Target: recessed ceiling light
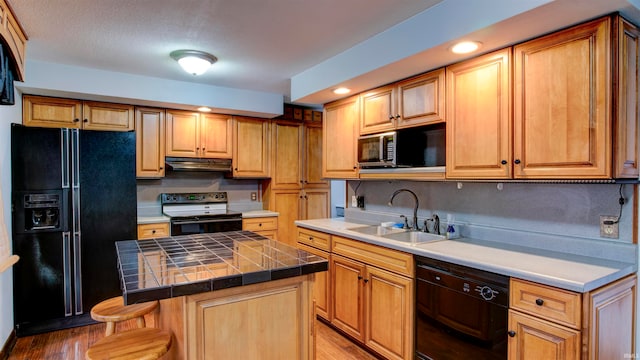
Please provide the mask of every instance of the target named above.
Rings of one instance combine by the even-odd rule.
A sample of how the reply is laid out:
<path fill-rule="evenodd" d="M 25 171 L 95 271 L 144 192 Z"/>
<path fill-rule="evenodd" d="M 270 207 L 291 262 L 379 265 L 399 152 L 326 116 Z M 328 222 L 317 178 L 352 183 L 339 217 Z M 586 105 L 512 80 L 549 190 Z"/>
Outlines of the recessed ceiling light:
<path fill-rule="evenodd" d="M 200 107 L 197 110 L 201 112 L 211 112 L 212 110 L 211 108 L 204 106 Z"/>
<path fill-rule="evenodd" d="M 458 43 L 454 45 L 451 49 L 452 52 L 458 54 L 465 54 L 470 53 L 475 51 L 481 46 L 481 42 L 471 41 L 464 41 Z"/>
<path fill-rule="evenodd" d="M 340 87 L 335 89 L 334 88 L 333 92 L 340 95 L 349 93 L 351 90 L 345 87 Z"/>
<path fill-rule="evenodd" d="M 184 70 L 189 73 L 195 75 L 201 75 L 212 65 L 218 60 L 216 57 L 208 53 L 196 50 L 177 50 L 170 53 L 170 57 L 177 61 Z"/>

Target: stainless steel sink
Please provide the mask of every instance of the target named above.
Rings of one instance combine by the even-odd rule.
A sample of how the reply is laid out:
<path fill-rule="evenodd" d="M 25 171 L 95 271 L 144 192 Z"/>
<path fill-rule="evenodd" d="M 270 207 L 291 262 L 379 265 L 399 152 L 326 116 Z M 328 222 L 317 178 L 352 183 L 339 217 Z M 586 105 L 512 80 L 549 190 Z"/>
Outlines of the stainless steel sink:
<path fill-rule="evenodd" d="M 404 232 L 394 233 L 390 233 L 385 235 L 381 235 L 382 237 L 393 240 L 414 244 L 418 244 L 430 242 L 446 240 L 446 238 L 444 235 L 440 235 L 418 231 L 406 231 Z"/>
<path fill-rule="evenodd" d="M 384 227 L 376 225 L 371 225 L 369 226 L 365 226 L 350 228 L 348 230 L 368 235 L 384 236 L 386 235 L 404 233 L 408 231 L 405 229 L 388 227 Z"/>

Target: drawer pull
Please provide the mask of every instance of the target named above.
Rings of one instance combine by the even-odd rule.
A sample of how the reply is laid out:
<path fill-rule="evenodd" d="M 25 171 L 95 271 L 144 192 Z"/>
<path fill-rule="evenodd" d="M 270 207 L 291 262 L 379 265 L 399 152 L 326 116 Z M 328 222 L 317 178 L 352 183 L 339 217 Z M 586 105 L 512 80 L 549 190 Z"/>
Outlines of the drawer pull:
<path fill-rule="evenodd" d="M 544 302 L 543 300 L 538 298 L 538 299 L 535 300 L 536 305 L 541 306 L 542 306 Z"/>
<path fill-rule="evenodd" d="M 508 332 L 508 336 L 513 337 L 515 337 L 516 333 L 515 331 L 511 330 L 509 331 Z"/>

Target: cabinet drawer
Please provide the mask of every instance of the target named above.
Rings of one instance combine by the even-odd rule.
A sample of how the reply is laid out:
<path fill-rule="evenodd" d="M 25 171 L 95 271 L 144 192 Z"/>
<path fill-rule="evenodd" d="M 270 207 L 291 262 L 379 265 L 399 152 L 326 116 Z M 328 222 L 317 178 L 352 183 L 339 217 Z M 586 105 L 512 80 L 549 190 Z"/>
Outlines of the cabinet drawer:
<path fill-rule="evenodd" d="M 331 235 L 324 233 L 304 228 L 298 228 L 297 237 L 298 244 L 299 243 L 305 244 L 319 249 L 329 251 L 331 247 Z"/>
<path fill-rule="evenodd" d="M 414 264 L 413 255 L 399 251 L 394 250 L 371 244 L 334 235 L 332 239 L 332 252 L 356 260 L 393 272 L 411 277 L 414 277 Z"/>
<path fill-rule="evenodd" d="M 169 223 L 152 223 L 150 224 L 139 224 L 137 227 L 138 240 L 162 237 L 166 237 L 170 235 L 170 230 Z"/>
<path fill-rule="evenodd" d="M 510 285 L 510 308 L 515 309 L 571 327 L 575 329 L 580 329 L 581 325 L 581 294 L 552 287 L 512 278 Z"/>
<path fill-rule="evenodd" d="M 263 217 L 261 218 L 247 218 L 242 220 L 243 224 L 242 225 L 243 230 L 252 231 L 277 230 L 278 226 L 278 217 Z"/>

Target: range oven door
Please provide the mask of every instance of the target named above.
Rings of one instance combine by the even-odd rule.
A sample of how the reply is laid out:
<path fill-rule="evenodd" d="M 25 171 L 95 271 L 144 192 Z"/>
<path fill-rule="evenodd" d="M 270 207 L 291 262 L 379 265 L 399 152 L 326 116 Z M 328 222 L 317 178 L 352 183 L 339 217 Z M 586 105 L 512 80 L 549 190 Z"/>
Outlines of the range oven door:
<path fill-rule="evenodd" d="M 224 216 L 207 217 L 209 216 L 197 217 L 171 218 L 171 235 L 173 236 L 194 234 L 209 233 L 232 231 L 238 231 L 242 230 L 242 218 L 234 215 L 222 215 Z"/>

